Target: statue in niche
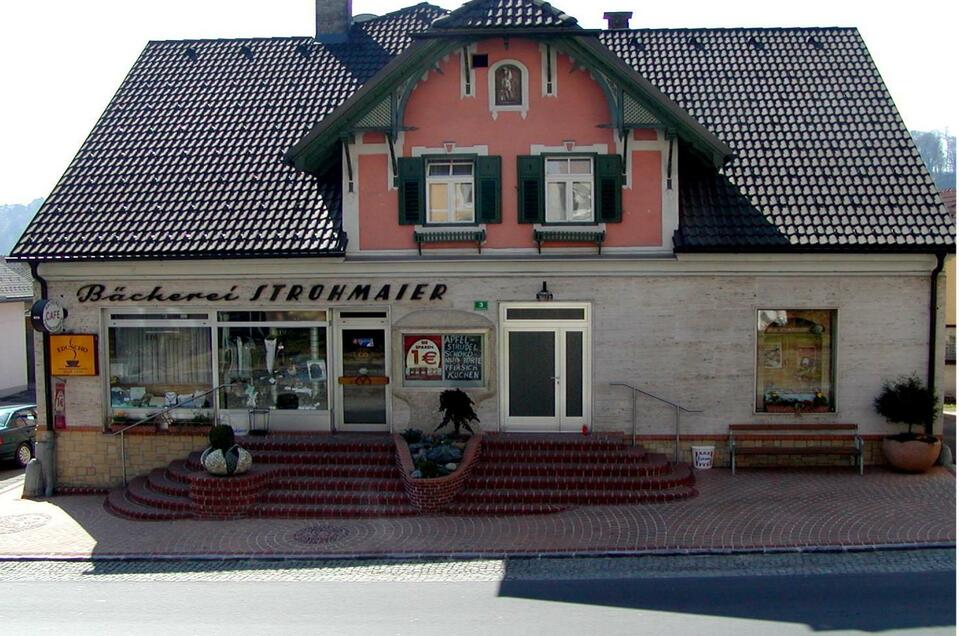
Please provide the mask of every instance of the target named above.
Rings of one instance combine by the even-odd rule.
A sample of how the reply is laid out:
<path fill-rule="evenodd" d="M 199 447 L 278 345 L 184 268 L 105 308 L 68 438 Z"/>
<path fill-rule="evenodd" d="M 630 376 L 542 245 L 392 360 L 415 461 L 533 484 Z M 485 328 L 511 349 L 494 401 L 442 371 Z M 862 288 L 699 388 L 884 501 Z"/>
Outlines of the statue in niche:
<path fill-rule="evenodd" d="M 497 68 L 494 79 L 495 83 L 495 104 L 498 106 L 505 106 L 522 105 L 522 71 L 515 65 L 511 64 L 507 64 Z"/>

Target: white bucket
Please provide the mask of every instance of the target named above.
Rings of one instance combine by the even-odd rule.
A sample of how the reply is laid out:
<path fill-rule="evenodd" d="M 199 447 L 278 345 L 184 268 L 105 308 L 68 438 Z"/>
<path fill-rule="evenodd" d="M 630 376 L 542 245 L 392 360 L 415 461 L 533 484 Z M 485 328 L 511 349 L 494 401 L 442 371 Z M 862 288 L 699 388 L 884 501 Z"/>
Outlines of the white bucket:
<path fill-rule="evenodd" d="M 715 446 L 695 446 L 691 446 L 692 458 L 693 467 L 700 470 L 712 469 L 713 465 Z"/>

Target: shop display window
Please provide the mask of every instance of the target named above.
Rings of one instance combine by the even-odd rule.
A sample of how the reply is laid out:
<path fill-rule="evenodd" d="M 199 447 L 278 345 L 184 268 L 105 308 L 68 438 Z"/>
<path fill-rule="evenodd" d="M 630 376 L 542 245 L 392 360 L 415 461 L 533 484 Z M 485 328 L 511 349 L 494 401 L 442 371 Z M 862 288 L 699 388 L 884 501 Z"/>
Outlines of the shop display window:
<path fill-rule="evenodd" d="M 268 408 L 282 410 L 329 410 L 328 387 L 327 332 L 324 326 L 221 326 L 217 329 L 218 359 L 218 371 L 221 384 L 232 384 L 221 391 L 221 407 L 228 409 Z"/>
<path fill-rule="evenodd" d="M 142 408 L 157 409 L 175 406 L 187 409 L 204 409 L 212 407 L 212 395 L 203 395 L 213 389 L 211 342 L 210 330 L 204 327 L 160 325 L 150 326 L 110 327 L 109 334 L 110 403 L 114 409 L 129 409 Z"/>
<path fill-rule="evenodd" d="M 756 405 L 756 412 L 834 412 L 836 403 L 835 390 L 835 348 L 836 310 L 758 310 Z"/>

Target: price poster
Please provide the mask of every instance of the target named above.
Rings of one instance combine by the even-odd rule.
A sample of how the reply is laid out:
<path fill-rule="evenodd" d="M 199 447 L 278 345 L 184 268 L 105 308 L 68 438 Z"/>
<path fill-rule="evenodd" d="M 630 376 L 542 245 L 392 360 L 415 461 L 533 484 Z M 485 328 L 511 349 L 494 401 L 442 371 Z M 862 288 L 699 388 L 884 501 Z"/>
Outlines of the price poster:
<path fill-rule="evenodd" d="M 461 386 L 466 387 L 483 385 L 483 359 L 484 351 L 483 334 L 440 334 L 404 335 L 405 383 L 411 386 Z"/>
<path fill-rule="evenodd" d="M 405 362 L 405 379 L 416 381 L 442 381 L 442 338 L 437 335 L 405 335 L 404 340 Z"/>

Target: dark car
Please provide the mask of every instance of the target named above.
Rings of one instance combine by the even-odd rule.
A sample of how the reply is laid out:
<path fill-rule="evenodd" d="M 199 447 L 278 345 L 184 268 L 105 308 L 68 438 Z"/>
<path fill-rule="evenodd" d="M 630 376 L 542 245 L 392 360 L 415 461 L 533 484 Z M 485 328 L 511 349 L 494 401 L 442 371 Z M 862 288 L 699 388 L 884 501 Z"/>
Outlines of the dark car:
<path fill-rule="evenodd" d="M 0 461 L 7 461 L 12 460 L 21 467 L 25 467 L 34 454 L 37 422 L 36 405 L 15 405 L 11 406 L 0 406 Z"/>

